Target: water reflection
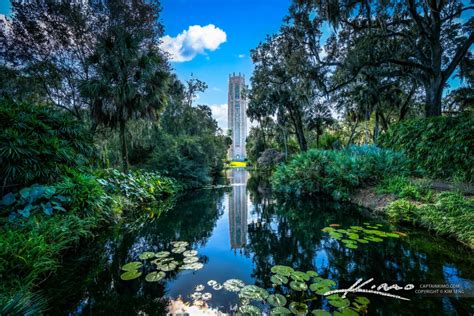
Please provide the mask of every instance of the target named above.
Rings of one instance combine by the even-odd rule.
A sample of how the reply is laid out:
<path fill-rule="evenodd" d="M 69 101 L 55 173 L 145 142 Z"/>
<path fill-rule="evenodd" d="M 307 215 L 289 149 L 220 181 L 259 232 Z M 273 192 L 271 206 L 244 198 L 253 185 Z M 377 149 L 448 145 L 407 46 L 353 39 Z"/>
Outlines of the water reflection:
<path fill-rule="evenodd" d="M 232 187 L 232 190 L 229 195 L 228 200 L 228 213 L 229 221 L 230 243 L 231 249 L 235 251 L 246 246 L 247 230 L 248 198 L 247 193 L 247 171 L 241 167 L 237 169 L 231 169 L 230 174 L 230 183 Z"/>
<path fill-rule="evenodd" d="M 329 238 L 321 229 L 335 222 L 345 227 L 375 220 L 365 217 L 352 205 L 340 204 L 325 200 L 280 200 L 271 194 L 266 176 L 248 174 L 244 169 L 233 169 L 227 174 L 231 185 L 226 189 L 196 191 L 184 196 L 176 206 L 157 220 L 141 217 L 130 224 L 115 226 L 103 240 L 95 240 L 71 255 L 64 268 L 44 286 L 44 292 L 51 302 L 50 315 L 108 315 L 165 314 L 171 303 L 178 309 L 190 302 L 190 295 L 197 284 L 203 284 L 212 279 L 221 283 L 230 278 L 242 279 L 246 284 L 256 284 L 272 290 L 270 279 L 270 268 L 276 264 L 288 265 L 302 271 L 315 270 L 323 277 L 335 280 L 339 287 L 347 287 L 359 278 L 375 278 L 376 282 L 399 283 L 435 283 L 460 282 L 471 285 L 474 278 L 472 253 L 446 240 L 430 236 L 420 230 L 410 230 L 407 238 L 387 240 L 381 243 L 367 244 L 353 250 L 342 247 L 338 241 Z M 128 283 L 120 280 L 120 266 L 137 258 L 141 252 L 168 249 L 173 240 L 186 240 L 198 252 L 204 268 L 196 272 L 170 272 L 163 282 L 149 284 L 141 278 Z M 369 315 L 467 315 L 473 311 L 474 300 L 470 298 L 443 297 L 411 297 L 412 301 L 406 302 L 370 296 Z M 234 293 L 210 290 L 213 296 L 207 307 L 211 313 L 217 311 L 231 313 L 238 301 Z M 311 308 L 321 308 L 321 301 L 316 301 Z"/>

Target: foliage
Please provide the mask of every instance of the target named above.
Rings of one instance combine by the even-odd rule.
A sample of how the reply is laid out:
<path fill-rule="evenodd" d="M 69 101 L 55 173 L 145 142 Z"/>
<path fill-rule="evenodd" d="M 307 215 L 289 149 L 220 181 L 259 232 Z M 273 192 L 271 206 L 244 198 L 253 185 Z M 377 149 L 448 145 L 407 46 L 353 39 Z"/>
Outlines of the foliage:
<path fill-rule="evenodd" d="M 464 197 L 462 194 L 454 192 L 446 192 L 437 195 L 432 203 L 420 203 L 416 201 L 411 201 L 403 198 L 390 203 L 387 207 L 387 215 L 394 221 L 401 221 L 408 222 L 419 225 L 443 235 L 452 236 L 468 245 L 472 248 L 474 247 L 474 199 L 471 197 Z"/>
<path fill-rule="evenodd" d="M 408 178 L 401 176 L 394 176 L 382 180 L 382 182 L 378 185 L 377 190 L 378 193 L 388 193 L 394 194 L 400 197 L 410 199 L 423 201 L 428 202 L 433 199 L 433 192 L 429 186 L 429 182 L 422 180 L 411 180 Z"/>
<path fill-rule="evenodd" d="M 106 169 L 101 174 L 101 179 L 98 180 L 109 194 L 121 195 L 135 203 L 145 203 L 158 200 L 160 198 L 169 196 L 174 194 L 181 190 L 181 186 L 172 178 L 162 176 L 156 172 L 148 172 L 140 170 L 136 170 L 126 174 L 114 169 Z"/>
<path fill-rule="evenodd" d="M 18 193 L 7 193 L 0 202 L 0 216 L 4 210 L 11 211 L 10 216 L 10 220 L 20 216 L 26 218 L 38 211 L 42 211 L 46 215 L 50 216 L 55 211 L 65 212 L 67 210 L 63 207 L 63 203 L 68 200 L 65 196 L 56 193 L 56 188 L 53 186 L 44 186 L 36 184 L 35 185 L 21 189 Z"/>
<path fill-rule="evenodd" d="M 36 183 L 54 183 L 68 168 L 82 168 L 91 162 L 93 154 L 92 140 L 84 128 L 69 115 L 45 106 L 41 106 L 25 103 L 16 103 L 3 99 L 0 103 L 0 178 L 3 179 L 1 185 L 3 189 L 13 190 L 15 188 Z"/>
<path fill-rule="evenodd" d="M 90 56 L 89 61 L 95 71 L 95 75 L 84 81 L 81 90 L 82 95 L 92 101 L 91 113 L 95 123 L 104 125 L 113 128 L 119 127 L 123 168 L 126 173 L 129 167 L 126 133 L 126 123 L 133 118 L 154 118 L 163 108 L 166 103 L 165 91 L 167 83 L 168 69 L 165 58 L 154 43 L 147 43 L 147 33 L 138 31 L 132 32 L 119 24 L 108 29 L 105 35 L 99 38 L 95 52 Z"/>
<path fill-rule="evenodd" d="M 401 174 L 406 173 L 405 159 L 400 153 L 372 146 L 351 146 L 344 150 L 310 150 L 306 153 L 295 156 L 289 163 L 279 166 L 272 177 L 273 188 L 278 192 L 300 195 L 319 193 L 328 194 L 337 199 L 348 199 L 350 192 L 356 188 L 366 184 L 378 182 L 383 178 L 395 174 Z"/>
<path fill-rule="evenodd" d="M 391 127 L 387 133 L 381 136 L 381 146 L 404 152 L 409 160 L 411 166 L 416 169 L 421 173 L 425 172 L 432 177 L 449 178 L 456 178 L 470 182 L 474 182 L 474 137 L 474 116 L 461 115 L 454 117 L 439 117 L 427 119 L 419 119 L 403 121 Z"/>
<path fill-rule="evenodd" d="M 99 220 L 109 220 L 115 203 L 111 196 L 108 196 L 98 181 L 97 178 L 91 175 L 81 173 L 73 172 L 68 176 L 64 176 L 56 186 L 58 192 L 68 198 L 65 207 L 69 212 L 72 212 L 82 218 L 91 216 Z"/>
<path fill-rule="evenodd" d="M 59 253 L 77 243 L 82 237 L 91 236 L 91 229 L 97 225 L 96 219 L 90 217 L 83 219 L 76 215 L 68 213 L 64 216 L 45 217 L 40 214 L 33 216 L 22 224 L 7 224 L 0 228 L 0 274 L 2 281 L 0 288 L 2 295 L 15 293 L 20 289 L 28 290 L 60 266 L 60 260 Z"/>
<path fill-rule="evenodd" d="M 258 166 L 262 168 L 263 169 L 273 169 L 275 166 L 284 161 L 285 157 L 284 154 L 281 153 L 274 149 L 270 148 L 263 151 L 261 155 L 258 159 L 257 162 L 258 162 Z"/>
<path fill-rule="evenodd" d="M 47 304 L 46 300 L 40 295 L 21 292 L 15 294 L 11 299 L 0 297 L 0 315 L 20 315 L 29 316 L 40 315 L 46 310 Z"/>

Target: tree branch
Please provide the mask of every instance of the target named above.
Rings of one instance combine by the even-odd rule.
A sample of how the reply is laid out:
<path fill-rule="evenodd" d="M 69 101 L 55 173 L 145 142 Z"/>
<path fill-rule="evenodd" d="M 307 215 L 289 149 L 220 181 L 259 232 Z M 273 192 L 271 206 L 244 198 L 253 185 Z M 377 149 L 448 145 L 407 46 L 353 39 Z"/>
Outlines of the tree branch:
<path fill-rule="evenodd" d="M 453 59 L 447 68 L 442 72 L 443 78 L 443 80 L 447 80 L 449 78 L 466 54 L 471 46 L 474 42 L 474 33 L 473 31 L 463 44 L 459 46 Z"/>

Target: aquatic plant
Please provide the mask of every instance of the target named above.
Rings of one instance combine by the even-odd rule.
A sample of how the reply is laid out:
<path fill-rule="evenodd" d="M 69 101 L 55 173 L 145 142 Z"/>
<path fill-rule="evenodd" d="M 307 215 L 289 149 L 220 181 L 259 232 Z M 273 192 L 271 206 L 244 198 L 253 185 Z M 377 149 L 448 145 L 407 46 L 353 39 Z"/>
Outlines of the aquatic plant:
<path fill-rule="evenodd" d="M 323 232 L 328 233 L 331 238 L 341 241 L 342 245 L 347 248 L 354 249 L 358 248 L 358 244 L 363 244 L 371 242 L 382 242 L 384 238 L 399 238 L 401 235 L 397 232 L 385 232 L 379 229 L 384 225 L 380 224 L 374 224 L 364 223 L 365 227 L 359 226 L 351 226 L 347 229 L 341 228 L 336 228 L 331 226 L 331 225 L 322 229 Z"/>
<path fill-rule="evenodd" d="M 150 267 L 149 263 L 154 264 L 154 269 L 146 275 L 145 280 L 148 282 L 157 282 L 165 278 L 167 272 L 171 272 L 177 270 L 198 270 L 203 268 L 203 263 L 198 262 L 197 251 L 193 250 L 189 250 L 185 248 L 190 243 L 183 241 L 175 241 L 170 244 L 174 247 L 167 251 L 156 252 L 146 251 L 140 254 L 138 258 L 144 262 L 134 261 L 124 264 L 121 268 L 121 270 L 126 271 L 120 275 L 121 279 L 125 281 L 133 280 L 142 276 L 144 269 Z M 214 289 L 222 288 L 221 284 Z M 218 285 L 217 282 L 213 285 Z"/>
<path fill-rule="evenodd" d="M 287 314 L 302 315 L 307 315 L 310 311 L 314 315 L 334 315 L 343 316 L 358 315 L 367 311 L 367 306 L 370 302 L 366 297 L 356 296 L 352 301 L 335 294 L 325 296 L 326 293 L 335 289 L 336 284 L 333 280 L 321 278 L 316 271 L 296 271 L 292 268 L 287 266 L 278 265 L 271 268 L 272 274 L 271 280 L 278 281 L 273 286 L 271 292 L 264 288 L 254 285 L 246 285 L 243 281 L 236 279 L 231 279 L 227 280 L 222 284 L 225 290 L 236 294 L 239 299 L 238 314 L 249 315 L 262 315 L 264 310 L 268 310 L 271 315 L 283 315 Z M 206 285 L 200 284 L 194 288 L 195 291 L 189 296 L 195 305 L 201 305 L 203 301 L 208 300 L 213 297 L 211 292 L 206 296 L 202 292 L 206 290 Z M 217 280 L 209 280 L 206 284 L 214 290 L 220 290 L 222 287 L 215 288 L 220 285 Z M 315 304 L 325 305 L 320 302 L 325 300 L 330 307 L 326 309 L 313 309 Z M 322 296 L 319 301 L 318 296 Z M 253 305 L 254 301 L 258 305 Z"/>

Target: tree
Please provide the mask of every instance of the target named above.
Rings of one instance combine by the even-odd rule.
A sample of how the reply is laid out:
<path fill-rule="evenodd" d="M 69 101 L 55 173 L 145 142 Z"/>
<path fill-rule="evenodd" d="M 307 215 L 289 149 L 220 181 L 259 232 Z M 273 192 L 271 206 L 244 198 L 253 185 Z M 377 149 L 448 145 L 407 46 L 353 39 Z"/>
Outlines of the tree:
<path fill-rule="evenodd" d="M 93 55 L 89 59 L 89 63 L 94 67 L 94 74 L 89 79 L 84 81 L 81 90 L 83 96 L 91 100 L 91 114 L 94 122 L 113 128 L 119 127 L 123 169 L 127 173 L 129 166 L 126 133 L 126 122 L 133 118 L 156 118 L 157 113 L 165 106 L 166 102 L 165 92 L 167 87 L 168 67 L 164 56 L 153 43 L 146 43 L 146 34 L 136 31 L 132 33 L 120 25 L 111 27 L 105 35 L 99 39 L 98 45 Z"/>
<path fill-rule="evenodd" d="M 305 134 L 304 117 L 306 109 L 311 105 L 311 101 L 314 89 L 307 75 L 307 65 L 304 61 L 304 54 L 303 49 L 296 44 L 291 33 L 284 30 L 277 35 L 267 37 L 266 41 L 260 44 L 256 49 L 252 51 L 252 58 L 255 65 L 255 69 L 251 79 L 252 89 L 250 96 L 250 101 L 247 113 L 251 119 L 256 119 L 261 123 L 264 117 L 276 115 L 279 117 L 287 117 L 293 128 L 301 151 L 307 151 L 307 143 Z"/>
<path fill-rule="evenodd" d="M 353 1 L 345 0 L 336 2 L 331 0 L 315 1 L 303 0 L 294 2 L 291 11 L 291 19 L 297 28 L 304 33 L 304 41 L 317 64 L 315 69 L 319 70 L 325 66 L 350 67 L 353 74 L 347 82 L 355 78 L 359 72 L 366 67 L 388 65 L 405 73 L 418 81 L 425 91 L 425 116 L 436 116 L 441 114 L 441 99 L 447 82 L 468 52 L 474 41 L 474 18 L 460 19 L 461 14 L 473 10 L 474 6 L 464 5 L 463 1 L 458 0 L 442 1 L 416 0 L 396 1 L 375 1 L 363 0 Z M 343 31 L 341 36 L 346 36 L 346 46 L 338 45 L 337 48 L 354 47 L 355 41 L 365 41 L 364 52 L 359 51 L 357 63 L 346 64 L 347 59 L 352 57 L 341 52 L 328 53 L 327 57 L 322 58 L 318 31 L 324 21 Z"/>

